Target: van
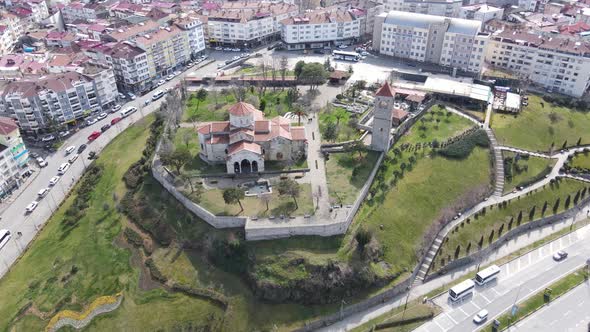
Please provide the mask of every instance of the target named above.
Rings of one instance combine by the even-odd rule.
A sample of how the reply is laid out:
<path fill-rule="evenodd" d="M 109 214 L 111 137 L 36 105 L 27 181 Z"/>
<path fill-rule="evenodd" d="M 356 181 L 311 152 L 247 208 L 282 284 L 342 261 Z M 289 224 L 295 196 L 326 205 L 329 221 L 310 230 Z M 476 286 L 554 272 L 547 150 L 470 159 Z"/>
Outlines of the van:
<path fill-rule="evenodd" d="M 124 118 L 130 115 L 136 111 L 137 111 L 137 108 L 135 107 L 130 107 L 120 112 L 121 116 Z"/>
<path fill-rule="evenodd" d="M 70 164 L 66 162 L 67 163 L 62 163 L 58 169 L 58 174 L 61 175 L 65 174 L 65 172 L 69 169 L 70 165 Z"/>
<path fill-rule="evenodd" d="M 164 95 L 164 91 L 160 90 L 159 90 L 152 96 L 152 100 L 155 101 L 159 99 Z"/>

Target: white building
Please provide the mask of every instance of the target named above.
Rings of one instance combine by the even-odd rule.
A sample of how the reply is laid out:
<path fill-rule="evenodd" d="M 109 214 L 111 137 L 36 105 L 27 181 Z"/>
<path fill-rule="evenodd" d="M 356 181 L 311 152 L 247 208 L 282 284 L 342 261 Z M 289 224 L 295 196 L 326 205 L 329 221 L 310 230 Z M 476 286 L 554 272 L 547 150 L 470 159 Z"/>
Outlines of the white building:
<path fill-rule="evenodd" d="M 28 167 L 29 153 L 21 137 L 18 127 L 12 118 L 0 117 L 0 197 L 3 197 L 21 184 L 23 176 L 29 171 Z"/>
<path fill-rule="evenodd" d="M 420 62 L 426 62 L 459 69 L 468 72 L 477 73 L 481 71 L 485 55 L 485 51 L 489 35 L 480 32 L 482 24 L 480 21 L 462 19 L 395 11 L 383 13 L 376 18 L 373 39 L 373 49 L 384 55 L 414 60 Z"/>
<path fill-rule="evenodd" d="M 528 11 L 535 12 L 538 6 L 539 2 L 538 0 L 518 0 L 518 7 L 524 10 Z"/>
<path fill-rule="evenodd" d="M 191 56 L 193 57 L 201 53 L 205 50 L 205 37 L 203 29 L 203 25 L 201 21 L 196 17 L 188 15 L 183 15 L 173 22 L 176 25 L 187 34 L 190 51 Z"/>
<path fill-rule="evenodd" d="M 198 128 L 199 141 L 201 146 L 200 158 L 211 164 L 225 164 L 229 174 L 251 173 L 262 172 L 265 168 L 265 161 L 287 161 L 292 160 L 296 161 L 306 156 L 307 152 L 307 142 L 305 132 L 305 127 L 292 127 L 289 119 L 279 116 L 269 120 L 265 119 L 263 113 L 250 104 L 239 102 L 229 109 L 229 121 L 207 123 Z"/>
<path fill-rule="evenodd" d="M 298 6 L 282 2 L 275 2 L 253 1 L 249 2 L 241 1 L 238 2 L 223 2 L 220 7 L 222 8 L 199 12 L 207 19 L 207 37 L 210 45 L 235 45 L 241 47 L 252 47 L 272 41 L 280 38 L 281 27 L 280 22 L 289 17 L 299 15 L 299 10 Z"/>
<path fill-rule="evenodd" d="M 17 8 L 21 8 L 30 13 L 31 20 L 35 23 L 40 23 L 44 20 L 49 17 L 49 12 L 47 4 L 45 0 L 5 0 L 4 2 L 7 8 L 12 10 Z"/>
<path fill-rule="evenodd" d="M 47 129 L 51 123 L 65 124 L 73 122 L 84 117 L 92 111 L 101 107 L 99 100 L 95 82 L 87 76 L 74 72 L 42 76 L 26 77 L 20 80 L 7 82 L 1 87 L 0 102 L 0 113 L 15 119 L 21 130 L 31 133 L 36 133 L 40 130 Z"/>
<path fill-rule="evenodd" d="M 289 49 L 322 48 L 326 46 L 345 44 L 350 44 L 361 37 L 361 18 L 355 15 L 354 11 L 348 9 L 343 7 L 334 7 L 309 11 L 302 15 L 290 17 L 281 21 L 281 37 L 283 41 Z"/>
<path fill-rule="evenodd" d="M 463 0 L 384 0 L 384 8 L 386 12 L 393 11 L 400 11 L 448 17 L 454 18 L 459 17 L 461 8 L 463 4 Z"/>
<path fill-rule="evenodd" d="M 590 81 L 590 43 L 572 40 L 558 36 L 545 37 L 525 32 L 517 32 L 499 31 L 491 35 L 486 55 L 486 61 L 491 65 L 513 72 L 534 84 L 543 87 L 552 92 L 557 92 L 577 97 L 581 97 L 587 89 Z"/>
<path fill-rule="evenodd" d="M 24 26 L 19 17 L 13 14 L 6 12 L 2 12 L 0 15 L 0 56 L 5 55 L 11 53 L 16 43 L 20 37 L 24 35 Z"/>
<path fill-rule="evenodd" d="M 504 10 L 501 8 L 490 6 L 486 4 L 479 4 L 477 5 L 465 6 L 461 8 L 460 18 L 481 21 L 483 24 L 493 19 L 502 19 Z"/>
<path fill-rule="evenodd" d="M 96 3 L 92 3 L 72 2 L 61 9 L 61 11 L 65 24 L 73 23 L 77 21 L 92 22 L 99 18 L 105 18 L 109 15 L 105 7 L 101 5 Z"/>

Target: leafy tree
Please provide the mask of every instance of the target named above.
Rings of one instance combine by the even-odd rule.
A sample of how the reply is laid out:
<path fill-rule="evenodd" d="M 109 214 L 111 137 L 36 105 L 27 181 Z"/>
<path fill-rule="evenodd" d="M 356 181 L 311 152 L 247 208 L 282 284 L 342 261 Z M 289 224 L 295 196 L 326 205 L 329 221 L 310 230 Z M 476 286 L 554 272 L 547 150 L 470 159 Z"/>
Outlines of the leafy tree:
<path fill-rule="evenodd" d="M 170 165 L 174 167 L 179 175 L 181 169 L 185 164 L 189 162 L 192 157 L 189 150 L 186 148 L 180 148 L 168 153 L 163 153 L 160 158 L 162 162 L 166 165 Z"/>
<path fill-rule="evenodd" d="M 297 104 L 294 104 L 292 108 L 292 113 L 296 115 L 298 118 L 298 125 L 301 125 L 301 118 L 303 117 L 307 117 L 308 113 L 306 109 L 304 109 L 301 105 Z"/>
<path fill-rule="evenodd" d="M 340 120 L 345 118 L 349 116 L 348 112 L 345 109 L 341 108 L 335 108 L 332 114 L 336 120 L 337 120 L 336 125 L 339 126 Z"/>
<path fill-rule="evenodd" d="M 363 152 L 367 151 L 366 150 L 366 147 L 362 141 L 360 140 L 355 140 L 350 146 L 349 144 L 349 148 L 351 152 L 358 152 L 358 156 L 359 160 L 362 160 L 363 158 Z"/>
<path fill-rule="evenodd" d="M 294 69 L 294 73 L 296 77 L 297 78 L 299 79 L 301 75 L 306 64 L 305 61 L 301 60 L 297 62 Z"/>
<path fill-rule="evenodd" d="M 198 90 L 196 94 L 197 103 L 196 107 L 196 111 L 198 111 L 201 102 L 202 102 L 207 98 L 208 94 L 207 90 L 206 90 L 202 88 Z"/>
<path fill-rule="evenodd" d="M 292 108 L 294 103 L 299 99 L 299 92 L 296 87 L 291 87 L 293 88 L 288 89 L 285 97 L 285 102 L 287 105 L 290 110 Z"/>
<path fill-rule="evenodd" d="M 372 239 L 373 235 L 371 231 L 364 227 L 360 227 L 355 236 L 356 242 L 357 240 L 358 248 L 362 251 L 364 251 L 365 245 L 369 243 Z"/>
<path fill-rule="evenodd" d="M 325 70 L 328 71 L 330 71 L 332 68 L 331 63 L 329 58 L 326 58 L 326 59 L 323 65 Z"/>
<path fill-rule="evenodd" d="M 295 180 L 288 178 L 287 179 L 281 180 L 278 185 L 278 189 L 279 195 L 284 196 L 289 196 L 293 198 L 296 208 L 297 210 L 298 208 L 297 197 L 298 197 L 300 193 L 300 189 L 299 185 Z"/>
<path fill-rule="evenodd" d="M 328 75 L 322 64 L 318 63 L 308 63 L 310 64 L 305 64 L 302 68 L 301 72 L 297 78 L 304 83 L 309 85 L 311 90 L 315 89 L 316 87 L 325 83 Z"/>
<path fill-rule="evenodd" d="M 338 135 L 338 129 L 336 124 L 332 122 L 330 122 L 326 124 L 323 134 L 324 139 L 328 141 L 334 141 L 337 139 Z"/>
<path fill-rule="evenodd" d="M 262 99 L 259 104 L 259 107 L 260 111 L 264 112 L 264 111 L 266 107 L 266 99 Z"/>
<path fill-rule="evenodd" d="M 244 191 L 238 188 L 228 188 L 223 191 L 223 198 L 225 203 L 228 204 L 232 205 L 238 203 L 241 209 L 240 212 L 244 211 L 243 210 L 243 207 L 240 200 L 244 199 L 245 195 Z"/>

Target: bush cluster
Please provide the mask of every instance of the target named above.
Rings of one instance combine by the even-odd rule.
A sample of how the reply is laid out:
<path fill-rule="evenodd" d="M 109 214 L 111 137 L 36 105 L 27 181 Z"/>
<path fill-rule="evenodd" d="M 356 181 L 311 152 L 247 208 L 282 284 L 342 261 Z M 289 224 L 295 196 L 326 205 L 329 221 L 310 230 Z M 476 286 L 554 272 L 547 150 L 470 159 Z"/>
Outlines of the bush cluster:
<path fill-rule="evenodd" d="M 74 226 L 84 215 L 84 211 L 89 205 L 90 196 L 101 177 L 103 169 L 102 167 L 93 163 L 87 169 L 76 192 L 76 197 L 72 205 L 65 211 L 63 220 L 62 221 L 62 225 L 67 226 Z"/>
<path fill-rule="evenodd" d="M 439 153 L 444 156 L 449 158 L 462 159 L 467 157 L 476 146 L 485 147 L 489 147 L 489 141 L 487 136 L 484 130 L 479 129 L 469 134 L 455 142 L 446 146 L 438 151 Z"/>
<path fill-rule="evenodd" d="M 578 110 L 580 111 L 587 112 L 589 105 L 587 101 L 583 99 L 578 99 L 565 96 L 550 94 L 543 94 L 543 100 L 550 103 L 561 107 L 565 107 Z"/>
<path fill-rule="evenodd" d="M 144 175 L 150 170 L 150 162 L 157 145 L 158 140 L 162 132 L 164 122 L 162 117 L 156 117 L 156 120 L 150 125 L 150 135 L 148 138 L 140 160 L 132 164 L 124 174 L 123 179 L 128 189 L 135 189 L 142 183 Z"/>
<path fill-rule="evenodd" d="M 148 258 L 145 262 L 145 264 L 150 272 L 151 277 L 156 280 L 162 283 L 166 283 L 167 279 L 157 267 L 155 263 L 152 258 Z"/>
<path fill-rule="evenodd" d="M 125 228 L 124 233 L 125 236 L 128 241 L 128 242 L 137 247 L 139 247 L 143 245 L 143 240 L 139 233 L 130 228 Z"/>

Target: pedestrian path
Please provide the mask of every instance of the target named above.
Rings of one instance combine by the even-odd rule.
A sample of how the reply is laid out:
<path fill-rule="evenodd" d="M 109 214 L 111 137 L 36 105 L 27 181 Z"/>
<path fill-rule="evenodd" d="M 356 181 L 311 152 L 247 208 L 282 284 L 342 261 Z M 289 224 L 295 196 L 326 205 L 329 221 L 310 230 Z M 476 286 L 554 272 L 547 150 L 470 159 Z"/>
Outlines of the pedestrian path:
<path fill-rule="evenodd" d="M 532 156 L 543 158 L 554 158 L 554 157 L 548 154 L 538 152 L 534 152 L 522 149 L 506 146 L 498 146 L 498 149 L 505 151 L 510 151 L 522 154 L 526 154 Z"/>

